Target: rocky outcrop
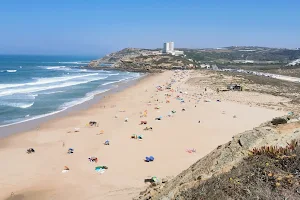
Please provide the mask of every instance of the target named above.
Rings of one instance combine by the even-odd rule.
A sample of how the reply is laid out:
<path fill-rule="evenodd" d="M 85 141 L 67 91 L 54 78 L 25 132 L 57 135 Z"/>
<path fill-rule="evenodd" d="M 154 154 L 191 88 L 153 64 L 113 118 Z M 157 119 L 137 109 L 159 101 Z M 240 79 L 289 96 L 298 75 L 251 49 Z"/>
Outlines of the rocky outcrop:
<path fill-rule="evenodd" d="M 101 64 L 112 64 L 114 67 L 114 64 L 119 62 L 119 61 L 123 59 L 124 60 L 142 55 L 147 52 L 149 51 L 147 50 L 146 50 L 135 48 L 125 48 L 123 50 L 111 53 L 107 55 L 100 59 L 91 61 L 88 66 L 89 67 L 100 67 Z"/>
<path fill-rule="evenodd" d="M 261 125 L 261 126 L 237 135 L 228 143 L 219 146 L 209 154 L 198 161 L 189 168 L 181 173 L 173 179 L 164 184 L 160 184 L 159 186 L 152 186 L 148 188 L 135 199 L 167 200 L 176 199 L 175 197 L 180 193 L 194 186 L 200 180 L 206 180 L 214 176 L 230 171 L 233 167 L 238 165 L 243 159 L 249 155 L 249 151 L 256 147 L 268 146 L 272 145 L 277 146 L 286 146 L 287 143 L 294 139 L 300 139 L 300 131 L 299 116 L 289 116 L 290 121 L 286 124 L 274 125 L 270 122 Z M 284 126 L 292 126 L 294 129 L 285 129 Z"/>
<path fill-rule="evenodd" d="M 183 57 L 179 56 L 175 56 L 167 54 L 162 54 L 157 51 L 153 50 L 138 49 L 132 48 L 127 48 L 120 51 L 107 55 L 100 59 L 91 61 L 87 67 L 87 68 L 98 69 L 96 68 L 103 69 L 114 69 L 130 71 L 147 72 L 158 72 L 162 70 L 174 69 L 183 68 L 193 68 L 194 66 L 193 62 Z"/>

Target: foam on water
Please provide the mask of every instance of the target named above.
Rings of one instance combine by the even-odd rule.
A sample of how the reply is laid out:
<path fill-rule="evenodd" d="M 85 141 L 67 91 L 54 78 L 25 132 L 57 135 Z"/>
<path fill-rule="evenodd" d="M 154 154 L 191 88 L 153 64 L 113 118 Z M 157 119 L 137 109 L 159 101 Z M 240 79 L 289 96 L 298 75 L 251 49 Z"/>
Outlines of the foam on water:
<path fill-rule="evenodd" d="M 74 79 L 86 77 L 91 76 L 95 76 L 100 74 L 98 73 L 90 73 L 92 74 L 88 74 L 73 76 L 64 76 L 60 77 L 44 78 L 32 78 L 32 79 L 37 81 L 33 82 L 18 84 L 0 84 L 0 89 L 14 88 L 16 87 L 29 86 L 33 86 L 47 84 L 54 83 L 71 80 Z"/>
<path fill-rule="evenodd" d="M 104 79 L 106 79 L 108 76 L 104 77 L 99 77 L 86 80 L 80 81 L 74 81 L 62 83 L 54 85 L 46 86 L 23 88 L 9 89 L 3 90 L 5 91 L 0 91 L 0 97 L 3 96 L 10 95 L 18 93 L 30 93 L 47 90 L 53 89 L 60 88 L 68 87 L 77 85 L 82 84 L 88 83 L 94 81 Z"/>
<path fill-rule="evenodd" d="M 59 62 L 57 63 L 66 64 L 89 64 L 89 61 L 76 61 L 72 62 Z"/>
<path fill-rule="evenodd" d="M 122 79 L 115 81 L 107 82 L 102 84 L 102 86 L 109 85 L 115 83 L 121 82 L 129 79 L 133 79 L 130 77 Z"/>
<path fill-rule="evenodd" d="M 92 99 L 97 95 L 116 87 L 119 82 L 132 80 L 140 76 L 136 73 L 116 71 L 114 70 L 109 71 L 85 69 L 78 67 L 81 65 L 88 64 L 90 61 L 77 59 L 66 59 L 58 60 L 62 57 L 24 57 L 16 56 L 8 60 L 0 55 L 0 119 L 1 127 L 19 123 L 44 117 L 58 113 L 66 109 Z"/>
<path fill-rule="evenodd" d="M 52 92 L 47 92 L 39 93 L 39 95 L 47 95 L 51 94 L 62 93 L 66 91 L 54 91 Z"/>
<path fill-rule="evenodd" d="M 0 97 L 0 105 L 2 106 L 6 106 L 11 107 L 20 108 L 24 109 L 33 106 L 35 98 L 39 95 L 36 94 L 21 94 L 17 95 L 11 95 L 3 97 Z"/>
<path fill-rule="evenodd" d="M 30 107 L 34 105 L 34 102 L 28 103 L 16 103 L 4 102 L 0 102 L 1 107 L 2 106 L 6 106 L 18 108 L 25 109 Z"/>
<path fill-rule="evenodd" d="M 77 105 L 81 104 L 94 98 L 95 96 L 108 91 L 111 89 L 101 89 L 103 90 L 98 90 L 91 92 L 87 93 L 85 96 L 85 97 L 74 100 L 70 102 L 68 102 L 62 105 L 62 106 L 59 108 L 63 110 L 74 106 Z"/>

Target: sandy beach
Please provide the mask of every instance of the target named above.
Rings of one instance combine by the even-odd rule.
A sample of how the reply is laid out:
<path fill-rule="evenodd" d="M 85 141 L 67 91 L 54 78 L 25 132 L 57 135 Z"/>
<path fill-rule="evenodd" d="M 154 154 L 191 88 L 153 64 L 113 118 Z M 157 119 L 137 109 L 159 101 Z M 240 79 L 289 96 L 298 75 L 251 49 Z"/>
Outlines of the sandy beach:
<path fill-rule="evenodd" d="M 218 93 L 205 85 L 199 85 L 192 79 L 196 76 L 201 78 L 201 73 L 190 71 L 168 71 L 163 73 L 152 75 L 142 79 L 124 90 L 107 96 L 86 110 L 76 112 L 71 115 L 58 118 L 43 124 L 37 129 L 7 137 L 0 140 L 0 199 L 76 199 L 80 200 L 107 199 L 111 200 L 124 199 L 131 199 L 146 187 L 144 179 L 154 176 L 162 178 L 169 176 L 175 176 L 221 144 L 228 142 L 234 135 L 253 128 L 277 116 L 281 116 L 287 113 L 285 112 L 259 106 L 243 104 L 243 100 L 260 103 L 272 102 L 274 104 L 281 102 L 282 98 L 264 94 L 258 94 L 251 92 L 236 92 Z M 107 170 L 103 173 L 95 172 L 95 166 L 108 166 Z M 131 139 L 132 134 L 143 135 L 143 140 Z M 152 162 L 144 162 L 145 156 L 152 156 L 156 159 Z M 87 124 L 91 121 L 99 122 L 99 126 L 92 127 Z M 87 159 L 92 156 L 99 158 L 97 164 Z M 34 148 L 35 153 L 27 154 L 27 148 Z M 61 173 L 65 165 L 70 169 L 65 173 Z M 75 153 L 67 154 L 69 148 L 73 148 Z M 140 121 L 147 121 L 147 125 L 140 125 Z M 103 145 L 106 140 L 110 140 L 110 145 Z M 152 130 L 144 131 L 145 127 L 152 127 Z M 195 153 L 186 150 L 196 149 Z M 154 119 L 162 117 L 160 121 Z M 162 86 L 159 90 L 157 86 Z"/>

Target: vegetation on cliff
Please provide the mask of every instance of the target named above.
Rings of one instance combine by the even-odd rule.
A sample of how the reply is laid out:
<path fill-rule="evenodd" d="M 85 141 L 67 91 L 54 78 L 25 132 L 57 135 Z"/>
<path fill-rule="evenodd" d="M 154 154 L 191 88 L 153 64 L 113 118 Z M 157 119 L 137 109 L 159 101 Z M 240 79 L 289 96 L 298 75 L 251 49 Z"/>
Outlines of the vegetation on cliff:
<path fill-rule="evenodd" d="M 283 148 L 281 147 L 271 146 L 254 149 L 250 152 L 250 156 L 241 162 L 238 166 L 233 168 L 230 172 L 219 175 L 202 182 L 199 180 L 198 184 L 195 183 L 194 187 L 188 189 L 179 194 L 175 199 L 203 199 L 207 200 L 224 199 L 281 199 L 300 199 L 300 172 L 299 168 L 300 164 L 300 148 L 295 140 Z"/>
<path fill-rule="evenodd" d="M 156 50 L 139 49 L 133 48 L 127 48 L 120 51 L 107 55 L 102 58 L 98 60 L 91 61 L 88 67 L 93 68 L 98 68 L 104 65 L 109 65 L 108 69 L 109 68 L 132 71 L 155 71 L 165 69 L 172 69 L 180 67 L 194 66 L 193 61 L 187 59 L 181 56 L 175 56 L 168 54 L 162 54 Z"/>
<path fill-rule="evenodd" d="M 241 61 L 245 60 L 252 61 L 262 64 L 286 64 L 296 59 L 300 58 L 300 50 L 294 49 L 296 50 L 288 49 L 273 48 L 259 47 L 226 47 L 228 48 L 212 49 L 182 49 L 188 57 L 194 60 L 204 62 L 211 62 L 223 64 L 234 63 L 234 61 Z"/>

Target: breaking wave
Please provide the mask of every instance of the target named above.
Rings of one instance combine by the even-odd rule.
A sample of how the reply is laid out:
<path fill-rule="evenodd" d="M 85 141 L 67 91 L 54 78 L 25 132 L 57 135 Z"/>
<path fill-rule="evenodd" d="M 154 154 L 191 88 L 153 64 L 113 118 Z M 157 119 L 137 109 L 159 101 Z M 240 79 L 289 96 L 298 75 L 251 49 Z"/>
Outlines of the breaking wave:
<path fill-rule="evenodd" d="M 73 81 L 61 83 L 59 83 L 55 85 L 49 85 L 37 87 L 17 88 L 8 89 L 0 91 L 0 97 L 3 96 L 10 95 L 18 93 L 31 93 L 36 92 L 53 89 L 60 88 L 68 87 L 76 85 L 83 84 L 98 80 L 105 79 L 109 76 L 104 76 L 106 77 L 97 77 L 85 80 L 75 81 L 75 80 Z"/>
<path fill-rule="evenodd" d="M 0 84 L 0 89 L 14 88 L 16 87 L 29 86 L 33 86 L 47 84 L 61 82 L 70 80 L 80 78 L 91 76 L 95 76 L 100 74 L 98 73 L 90 73 L 92 74 L 88 74 L 73 76 L 64 76 L 60 77 L 44 78 L 32 78 L 32 79 L 37 81 L 33 82 L 18 84 Z"/>
<path fill-rule="evenodd" d="M 14 73 L 18 71 L 16 70 L 6 70 L 6 72 L 10 73 Z"/>

